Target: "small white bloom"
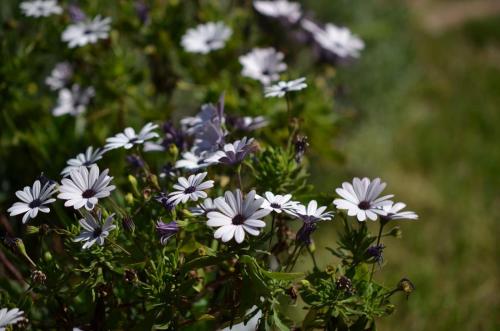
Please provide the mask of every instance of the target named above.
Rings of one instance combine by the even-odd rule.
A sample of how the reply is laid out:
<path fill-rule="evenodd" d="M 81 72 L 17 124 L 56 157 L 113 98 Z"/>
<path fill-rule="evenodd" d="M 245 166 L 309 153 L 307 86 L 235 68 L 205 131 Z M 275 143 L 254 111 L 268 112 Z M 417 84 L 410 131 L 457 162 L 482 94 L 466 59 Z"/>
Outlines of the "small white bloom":
<path fill-rule="evenodd" d="M 88 249 L 96 243 L 101 246 L 104 244 L 104 240 L 109 236 L 110 231 L 116 228 L 116 225 L 112 224 L 113 220 L 114 213 L 107 217 L 103 225 L 101 219 L 101 214 L 99 211 L 98 215 L 97 220 L 88 212 L 84 214 L 84 218 L 80 219 L 79 223 L 82 229 L 81 233 L 72 241 L 77 242 L 83 241 L 85 242 L 82 247 L 84 249 Z"/>
<path fill-rule="evenodd" d="M 388 200 L 393 197 L 393 195 L 379 196 L 386 186 L 386 183 L 384 183 L 378 178 L 372 181 L 367 178 L 360 179 L 355 177 L 352 184 L 345 181 L 342 185 L 342 188 L 337 188 L 336 193 L 343 198 L 341 199 L 335 199 L 333 202 L 337 208 L 347 210 L 348 216 L 356 216 L 359 221 L 365 221 L 367 218 L 375 221 L 379 215 L 387 215 L 383 208 L 385 205 L 392 205 L 392 201 Z"/>
<path fill-rule="evenodd" d="M 168 202 L 176 205 L 180 203 L 185 203 L 189 200 L 196 201 L 200 198 L 207 198 L 207 193 L 203 191 L 213 187 L 214 182 L 213 180 L 203 181 L 207 174 L 207 172 L 189 176 L 187 180 L 185 177 L 178 177 L 178 183 L 173 186 L 176 191 L 169 194 Z"/>
<path fill-rule="evenodd" d="M 133 128 L 129 127 L 126 128 L 123 133 L 119 133 L 113 137 L 107 138 L 105 148 L 110 149 L 122 148 L 129 149 L 138 144 L 142 144 L 146 141 L 154 138 L 158 138 L 160 136 L 155 132 L 151 132 L 159 126 L 152 123 L 147 123 L 141 130 L 137 135 Z"/>
<path fill-rule="evenodd" d="M 281 81 L 274 85 L 265 87 L 265 97 L 283 97 L 287 93 L 291 91 L 298 91 L 303 89 L 307 87 L 307 85 L 305 82 L 306 78 L 303 77 L 298 79 L 290 81 Z"/>
<path fill-rule="evenodd" d="M 39 211 L 45 213 L 49 213 L 50 209 L 47 205 L 54 202 L 56 199 L 50 197 L 56 192 L 56 184 L 48 182 L 42 186 L 39 180 L 36 180 L 32 187 L 26 186 L 22 191 L 20 190 L 15 193 L 16 195 L 22 202 L 16 202 L 7 210 L 10 214 L 12 216 L 18 215 L 24 213 L 22 220 L 25 224 L 28 220 L 36 217 Z"/>
<path fill-rule="evenodd" d="M 208 212 L 217 210 L 211 198 L 206 198 L 202 203 L 198 203 L 196 207 L 189 208 L 189 212 L 190 211 L 192 215 L 197 216 L 206 215 Z"/>
<path fill-rule="evenodd" d="M 291 201 L 292 196 L 291 194 L 281 195 L 275 195 L 271 192 L 267 191 L 264 195 L 264 197 L 257 196 L 257 198 L 263 198 L 264 200 L 261 206 L 261 208 L 276 212 L 276 213 L 280 213 L 283 211 L 290 214 L 294 215 L 298 206 L 298 202 L 294 201 Z"/>
<path fill-rule="evenodd" d="M 392 204 L 387 204 L 382 207 L 383 211 L 387 214 L 386 215 L 382 215 L 380 216 L 382 221 L 399 220 L 405 219 L 410 220 L 417 220 L 418 216 L 415 212 L 411 211 L 402 211 L 405 207 L 406 209 L 406 204 L 402 203 L 403 202 L 399 202 L 397 203 Z"/>
<path fill-rule="evenodd" d="M 115 189 L 115 185 L 109 185 L 113 177 L 108 176 L 108 169 L 104 170 L 101 175 L 98 166 L 94 164 L 90 168 L 90 172 L 87 167 L 81 165 L 78 169 L 70 171 L 70 178 L 62 178 L 62 184 L 59 189 L 60 192 L 58 198 L 65 200 L 67 200 L 64 205 L 67 207 L 72 206 L 76 209 L 81 209 L 84 205 L 87 210 L 92 210 L 98 202 L 98 199 L 104 198 L 109 196 L 111 191 Z"/>
<path fill-rule="evenodd" d="M 244 241 L 245 232 L 257 237 L 260 233 L 260 229 L 265 227 L 265 222 L 260 219 L 268 215 L 272 211 L 260 208 L 264 199 L 256 199 L 255 191 L 250 191 L 244 199 L 240 190 L 236 190 L 235 194 L 227 190 L 224 197 L 217 197 L 214 202 L 217 211 L 208 212 L 207 216 L 208 218 L 207 225 L 211 227 L 218 227 L 214 234 L 214 238 L 220 239 L 224 242 L 230 241 L 233 237 L 238 244 Z"/>
<path fill-rule="evenodd" d="M 254 1 L 253 5 L 256 10 L 263 15 L 276 18 L 284 18 L 291 23 L 295 23 L 299 20 L 302 15 L 301 7 L 299 3 L 291 2 L 284 0 L 278 0 L 276 1 Z"/>
<path fill-rule="evenodd" d="M 89 87 L 81 90 L 80 85 L 73 85 L 71 90 L 66 88 L 59 90 L 57 105 L 52 112 L 54 116 L 59 116 L 63 115 L 68 114 L 75 116 L 85 112 L 86 107 L 89 103 L 91 98 L 95 95 L 95 90 L 91 87 Z"/>
<path fill-rule="evenodd" d="M 331 220 L 333 215 L 332 212 L 325 212 L 327 206 L 322 206 L 318 208 L 317 201 L 312 199 L 307 206 L 300 204 L 297 205 L 293 213 L 304 221 L 307 222 L 313 222 L 321 220 Z"/>
<path fill-rule="evenodd" d="M 107 39 L 110 31 L 111 18 L 107 17 L 102 19 L 100 15 L 97 15 L 93 20 L 89 20 L 75 23 L 68 26 L 64 31 L 62 35 L 62 41 L 67 42 L 69 48 L 84 46 L 88 44 L 95 43 L 100 39 Z"/>
<path fill-rule="evenodd" d="M 243 67 L 242 74 L 243 76 L 258 80 L 263 84 L 266 85 L 274 81 L 279 79 L 279 73 L 287 69 L 287 65 L 283 61 L 284 56 L 283 53 L 277 51 L 271 47 L 269 48 L 254 48 L 251 52 L 239 57 L 239 61 Z"/>
<path fill-rule="evenodd" d="M 226 42 L 232 34 L 232 30 L 222 22 L 207 22 L 209 23 L 199 25 L 195 28 L 188 29 L 186 33 L 182 38 L 181 43 L 185 50 L 192 53 L 200 53 L 205 54 L 211 52 L 209 51 L 220 49 L 224 47 Z"/>
<path fill-rule="evenodd" d="M 71 171 L 76 170 L 81 166 L 85 166 L 89 168 L 93 165 L 99 160 L 101 159 L 106 150 L 102 148 L 98 148 L 94 150 L 92 146 L 89 146 L 84 153 L 80 153 L 74 158 L 67 160 L 67 166 L 62 170 L 61 175 L 68 176 Z"/>
<path fill-rule="evenodd" d="M 360 38 L 355 35 L 346 27 L 339 27 L 333 24 L 326 24 L 324 29 L 319 27 L 313 22 L 309 20 L 302 20 L 302 27 L 311 33 L 314 39 L 320 47 L 342 58 L 349 57 L 359 58 L 360 54 L 360 51 L 364 49 L 364 43 Z"/>
<path fill-rule="evenodd" d="M 46 17 L 55 14 L 62 14 L 62 8 L 58 5 L 56 0 L 35 0 L 33 1 L 27 1 L 21 2 L 20 7 L 23 12 L 24 16 L 39 17 Z"/>
<path fill-rule="evenodd" d="M 189 170 L 195 170 L 205 168 L 210 165 L 214 163 L 212 162 L 207 162 L 204 156 L 203 155 L 205 154 L 200 155 L 196 155 L 195 153 L 189 151 L 182 154 L 182 158 L 175 162 L 175 168 L 183 168 Z"/>
<path fill-rule="evenodd" d="M 45 79 L 45 83 L 53 90 L 59 90 L 66 86 L 69 82 L 73 75 L 73 69 L 71 65 L 67 62 L 62 62 L 57 64 L 51 72 L 49 76 Z"/>
<path fill-rule="evenodd" d="M 222 150 L 216 152 L 210 157 L 206 159 L 206 162 L 215 163 L 220 163 L 228 165 L 233 165 L 241 163 L 247 155 L 255 151 L 256 150 L 256 146 L 253 138 L 244 137 L 240 140 L 238 140 L 232 143 L 225 144 Z"/>
<path fill-rule="evenodd" d="M 24 312 L 23 311 L 18 309 L 19 308 L 10 309 L 6 308 L 2 308 L 1 310 L 0 308 L 0 331 L 5 331 L 5 327 L 10 326 L 8 325 L 13 325 L 25 319 L 23 316 Z"/>

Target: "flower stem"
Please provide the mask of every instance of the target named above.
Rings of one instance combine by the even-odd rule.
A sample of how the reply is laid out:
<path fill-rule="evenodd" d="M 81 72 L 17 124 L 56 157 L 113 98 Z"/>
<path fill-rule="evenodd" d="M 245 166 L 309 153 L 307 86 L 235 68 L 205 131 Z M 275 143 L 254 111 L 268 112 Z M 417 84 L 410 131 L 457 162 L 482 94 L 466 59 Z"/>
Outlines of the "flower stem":
<path fill-rule="evenodd" d="M 315 256 L 314 252 L 312 252 L 309 246 L 310 245 L 307 245 L 307 249 L 309 253 L 311 256 L 313 262 L 314 268 L 315 270 L 319 270 Z"/>
<path fill-rule="evenodd" d="M 385 222 L 380 221 L 382 222 L 378 223 L 380 224 L 379 229 L 376 245 L 377 247 L 380 243 L 380 241 L 383 229 L 385 225 Z M 370 281 L 372 281 L 375 267 L 375 264 L 377 263 L 373 263 L 370 276 Z"/>
<path fill-rule="evenodd" d="M 242 191 L 242 187 L 241 170 L 241 166 L 242 168 L 241 162 L 237 167 L 237 176 L 239 189 Z"/>
<path fill-rule="evenodd" d="M 131 256 L 131 253 L 129 252 L 124 248 L 112 240 L 110 239 L 107 240 L 114 246 L 118 248 L 128 255 Z"/>
<path fill-rule="evenodd" d="M 275 222 L 275 218 L 276 214 L 273 212 L 271 227 L 271 229 L 270 234 L 271 234 L 269 242 L 269 250 L 271 250 L 271 246 L 274 233 Z"/>

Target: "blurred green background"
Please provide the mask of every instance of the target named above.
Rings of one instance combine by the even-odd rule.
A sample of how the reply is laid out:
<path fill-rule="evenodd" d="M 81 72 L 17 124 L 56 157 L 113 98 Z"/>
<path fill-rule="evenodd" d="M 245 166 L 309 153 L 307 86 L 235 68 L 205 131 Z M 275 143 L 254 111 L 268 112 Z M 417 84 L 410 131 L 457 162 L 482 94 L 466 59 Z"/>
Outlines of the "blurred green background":
<path fill-rule="evenodd" d="M 336 167 L 318 159 L 313 174 L 321 174 L 315 184 L 328 194 L 350 175 L 375 177 L 379 176 L 388 183 L 388 190 L 420 215 L 420 221 L 411 224 L 400 222 L 403 230 L 403 239 L 386 239 L 385 266 L 379 279 L 390 287 L 403 277 L 409 277 L 415 284 L 417 289 L 407 302 L 401 297 L 396 314 L 380 322 L 380 330 L 500 330 L 500 319 L 498 222 L 500 218 L 500 129 L 500 7 L 498 1 L 347 1 L 316 0 L 307 3 L 324 20 L 346 25 L 365 39 L 367 47 L 357 65 L 338 70 L 339 80 L 344 87 L 336 102 L 337 111 L 354 112 L 352 126 L 336 144 L 346 155 L 346 167 Z M 317 243 L 319 251 L 334 240 L 328 232 Z M 321 258 L 325 264 L 330 259 L 328 255 Z M 323 175 L 329 173 L 327 181 Z"/>

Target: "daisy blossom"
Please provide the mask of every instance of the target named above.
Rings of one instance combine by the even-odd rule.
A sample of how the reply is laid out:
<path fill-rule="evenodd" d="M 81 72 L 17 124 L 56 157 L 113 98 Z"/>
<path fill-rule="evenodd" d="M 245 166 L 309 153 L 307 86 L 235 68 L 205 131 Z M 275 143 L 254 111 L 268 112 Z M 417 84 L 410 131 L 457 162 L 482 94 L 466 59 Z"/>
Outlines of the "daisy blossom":
<path fill-rule="evenodd" d="M 241 163 L 246 156 L 256 150 L 253 137 L 249 139 L 245 137 L 240 140 L 225 145 L 221 151 L 217 151 L 214 155 L 206 159 L 206 162 L 220 163 L 228 165 L 233 165 Z"/>
<path fill-rule="evenodd" d="M 381 220 L 387 222 L 391 220 L 404 220 L 402 219 L 411 220 L 417 220 L 418 216 L 415 212 L 411 211 L 402 211 L 407 205 L 401 202 L 397 203 L 384 205 L 382 208 L 386 215 L 380 215 Z"/>
<path fill-rule="evenodd" d="M 58 198 L 65 200 L 67 200 L 64 205 L 67 207 L 72 206 L 76 209 L 81 209 L 84 205 L 87 210 L 92 210 L 98 202 L 98 199 L 108 197 L 111 191 L 115 189 L 115 185 L 109 185 L 113 177 L 108 176 L 108 169 L 104 170 L 101 175 L 98 166 L 94 164 L 90 167 L 90 171 L 86 166 L 81 166 L 77 169 L 70 172 L 70 178 L 62 178 L 62 184 L 59 189 L 60 192 Z"/>
<path fill-rule="evenodd" d="M 35 0 L 33 1 L 27 1 L 21 2 L 20 7 L 23 12 L 24 16 L 39 17 L 45 17 L 50 16 L 54 14 L 62 14 L 62 8 L 58 5 L 56 0 Z"/>
<path fill-rule="evenodd" d="M 0 331 L 4 331 L 7 326 L 16 324 L 17 323 L 25 319 L 23 316 L 24 312 L 23 311 L 18 309 L 19 308 L 10 309 L 6 308 L 2 308 L 1 310 L 0 308 Z"/>
<path fill-rule="evenodd" d="M 79 47 L 84 46 L 88 44 L 95 43 L 100 39 L 107 39 L 110 31 L 111 18 L 107 17 L 103 18 L 99 15 L 92 20 L 80 21 L 70 25 L 63 31 L 62 37 L 62 41 L 67 42 L 69 48 Z"/>
<path fill-rule="evenodd" d="M 65 88 L 59 90 L 57 105 L 52 111 L 54 116 L 59 116 L 63 115 L 68 114 L 75 116 L 85 112 L 86 107 L 89 103 L 91 98 L 95 95 L 95 90 L 91 87 L 86 88 L 82 89 L 79 85 L 74 84 L 71 89 Z"/>
<path fill-rule="evenodd" d="M 242 243 L 245 237 L 245 232 L 251 235 L 256 236 L 260 234 L 260 229 L 265 227 L 265 222 L 260 219 L 268 215 L 272 211 L 260 208 L 264 199 L 256 199 L 255 191 L 251 191 L 244 198 L 240 190 L 236 190 L 234 193 L 227 191 L 224 196 L 216 198 L 214 202 L 217 211 L 212 211 L 207 214 L 208 219 L 207 226 L 219 228 L 214 232 L 214 238 L 227 242 L 234 238 L 237 243 Z"/>
<path fill-rule="evenodd" d="M 325 212 L 327 207 L 325 206 L 318 207 L 316 200 L 311 200 L 307 206 L 300 204 L 297 205 L 293 213 L 304 221 L 313 221 L 332 220 L 333 212 Z"/>
<path fill-rule="evenodd" d="M 45 79 L 45 83 L 49 86 L 51 90 L 59 90 L 66 86 L 72 77 L 73 75 L 73 69 L 71 65 L 67 62 L 61 62 L 57 64 L 51 72 L 49 76 Z"/>
<path fill-rule="evenodd" d="M 283 53 L 277 51 L 271 47 L 269 48 L 254 48 L 251 52 L 239 57 L 239 61 L 243 67 L 242 74 L 243 76 L 258 80 L 263 84 L 266 85 L 274 81 L 279 79 L 279 73 L 287 69 L 287 65 L 282 61 L 284 57 Z"/>
<path fill-rule="evenodd" d="M 181 44 L 187 52 L 207 54 L 211 51 L 223 48 L 226 42 L 232 34 L 232 30 L 222 22 L 207 22 L 209 23 L 199 25 L 195 28 L 188 29 L 186 33 L 182 38 Z"/>
<path fill-rule="evenodd" d="M 126 128 L 123 133 L 119 133 L 112 137 L 106 139 L 107 145 L 106 143 L 105 148 L 110 149 L 122 148 L 129 149 L 138 144 L 142 144 L 146 141 L 154 138 L 158 138 L 160 136 L 155 132 L 151 132 L 159 126 L 152 123 L 147 123 L 141 130 L 138 135 L 133 128 L 129 127 Z"/>
<path fill-rule="evenodd" d="M 332 202 L 337 208 L 347 210 L 347 214 L 350 216 L 356 216 L 359 221 L 365 221 L 367 218 L 375 221 L 379 215 L 384 215 L 388 214 L 384 211 L 383 207 L 387 205 L 392 205 L 392 201 L 388 200 L 393 197 L 393 195 L 379 196 L 386 186 L 386 183 L 384 183 L 378 178 L 372 181 L 367 178 L 360 179 L 355 177 L 352 184 L 345 181 L 342 185 L 342 188 L 337 188 L 336 192 L 342 199 L 336 199 Z"/>
<path fill-rule="evenodd" d="M 81 233 L 72 241 L 79 242 L 83 241 L 85 242 L 82 247 L 84 249 L 88 249 L 96 243 L 101 246 L 104 244 L 104 240 L 109 236 L 110 231 L 116 228 L 116 225 L 112 224 L 114 215 L 114 213 L 107 217 L 103 225 L 101 219 L 102 216 L 100 212 L 97 213 L 97 221 L 91 214 L 86 212 L 83 219 L 80 219 L 79 223 L 82 229 Z"/>
<path fill-rule="evenodd" d="M 307 87 L 307 85 L 305 82 L 306 78 L 303 77 L 298 79 L 290 81 L 281 81 L 274 85 L 265 87 L 265 97 L 283 97 L 287 93 L 293 91 L 298 91 L 303 89 Z"/>
<path fill-rule="evenodd" d="M 200 198 L 207 198 L 207 193 L 203 191 L 213 187 L 214 180 L 203 181 L 207 174 L 207 172 L 198 174 L 189 176 L 189 178 L 181 177 L 178 178 L 178 183 L 173 186 L 176 191 L 169 194 L 168 202 L 176 205 L 180 203 L 185 203 L 189 200 L 196 201 Z"/>
<path fill-rule="evenodd" d="M 102 158 L 103 154 L 108 150 L 102 148 L 98 148 L 94 150 L 92 146 L 89 146 L 84 153 L 80 153 L 74 158 L 67 160 L 67 166 L 62 170 L 61 174 L 65 176 L 69 175 L 71 171 L 76 170 L 81 166 L 85 166 L 89 168 Z"/>
<path fill-rule="evenodd" d="M 277 213 L 285 212 L 290 214 L 294 214 L 299 202 L 291 201 L 292 196 L 291 194 L 281 195 L 275 195 L 271 192 L 267 191 L 264 195 L 264 197 L 257 196 L 257 198 L 263 198 L 264 200 L 261 206 L 261 208 L 276 212 Z"/>
<path fill-rule="evenodd" d="M 276 18 L 284 18 L 291 23 L 295 23 L 299 20 L 302 15 L 301 7 L 299 3 L 291 2 L 284 0 L 278 0 L 276 1 L 254 1 L 253 5 L 256 11 L 263 15 Z"/>
<path fill-rule="evenodd" d="M 49 213 L 50 209 L 47 205 L 54 202 L 56 199 L 50 197 L 56 192 L 56 184 L 47 181 L 43 186 L 39 180 L 36 180 L 32 187 L 26 186 L 22 191 L 20 190 L 15 193 L 16 195 L 22 202 L 16 202 L 7 210 L 10 214 L 10 217 L 24 213 L 22 220 L 25 224 L 28 220 L 36 217 L 39 211 L 45 213 Z"/>

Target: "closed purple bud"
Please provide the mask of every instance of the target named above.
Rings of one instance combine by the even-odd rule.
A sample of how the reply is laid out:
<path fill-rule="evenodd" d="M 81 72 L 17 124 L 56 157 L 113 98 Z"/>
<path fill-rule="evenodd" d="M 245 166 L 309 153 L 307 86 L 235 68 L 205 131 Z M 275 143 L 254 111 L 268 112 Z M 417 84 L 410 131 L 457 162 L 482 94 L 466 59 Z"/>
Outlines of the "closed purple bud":
<path fill-rule="evenodd" d="M 156 229 L 160 237 L 160 244 L 165 245 L 171 237 L 175 235 L 179 231 L 179 227 L 175 220 L 168 223 L 165 223 L 159 220 L 156 224 Z"/>

